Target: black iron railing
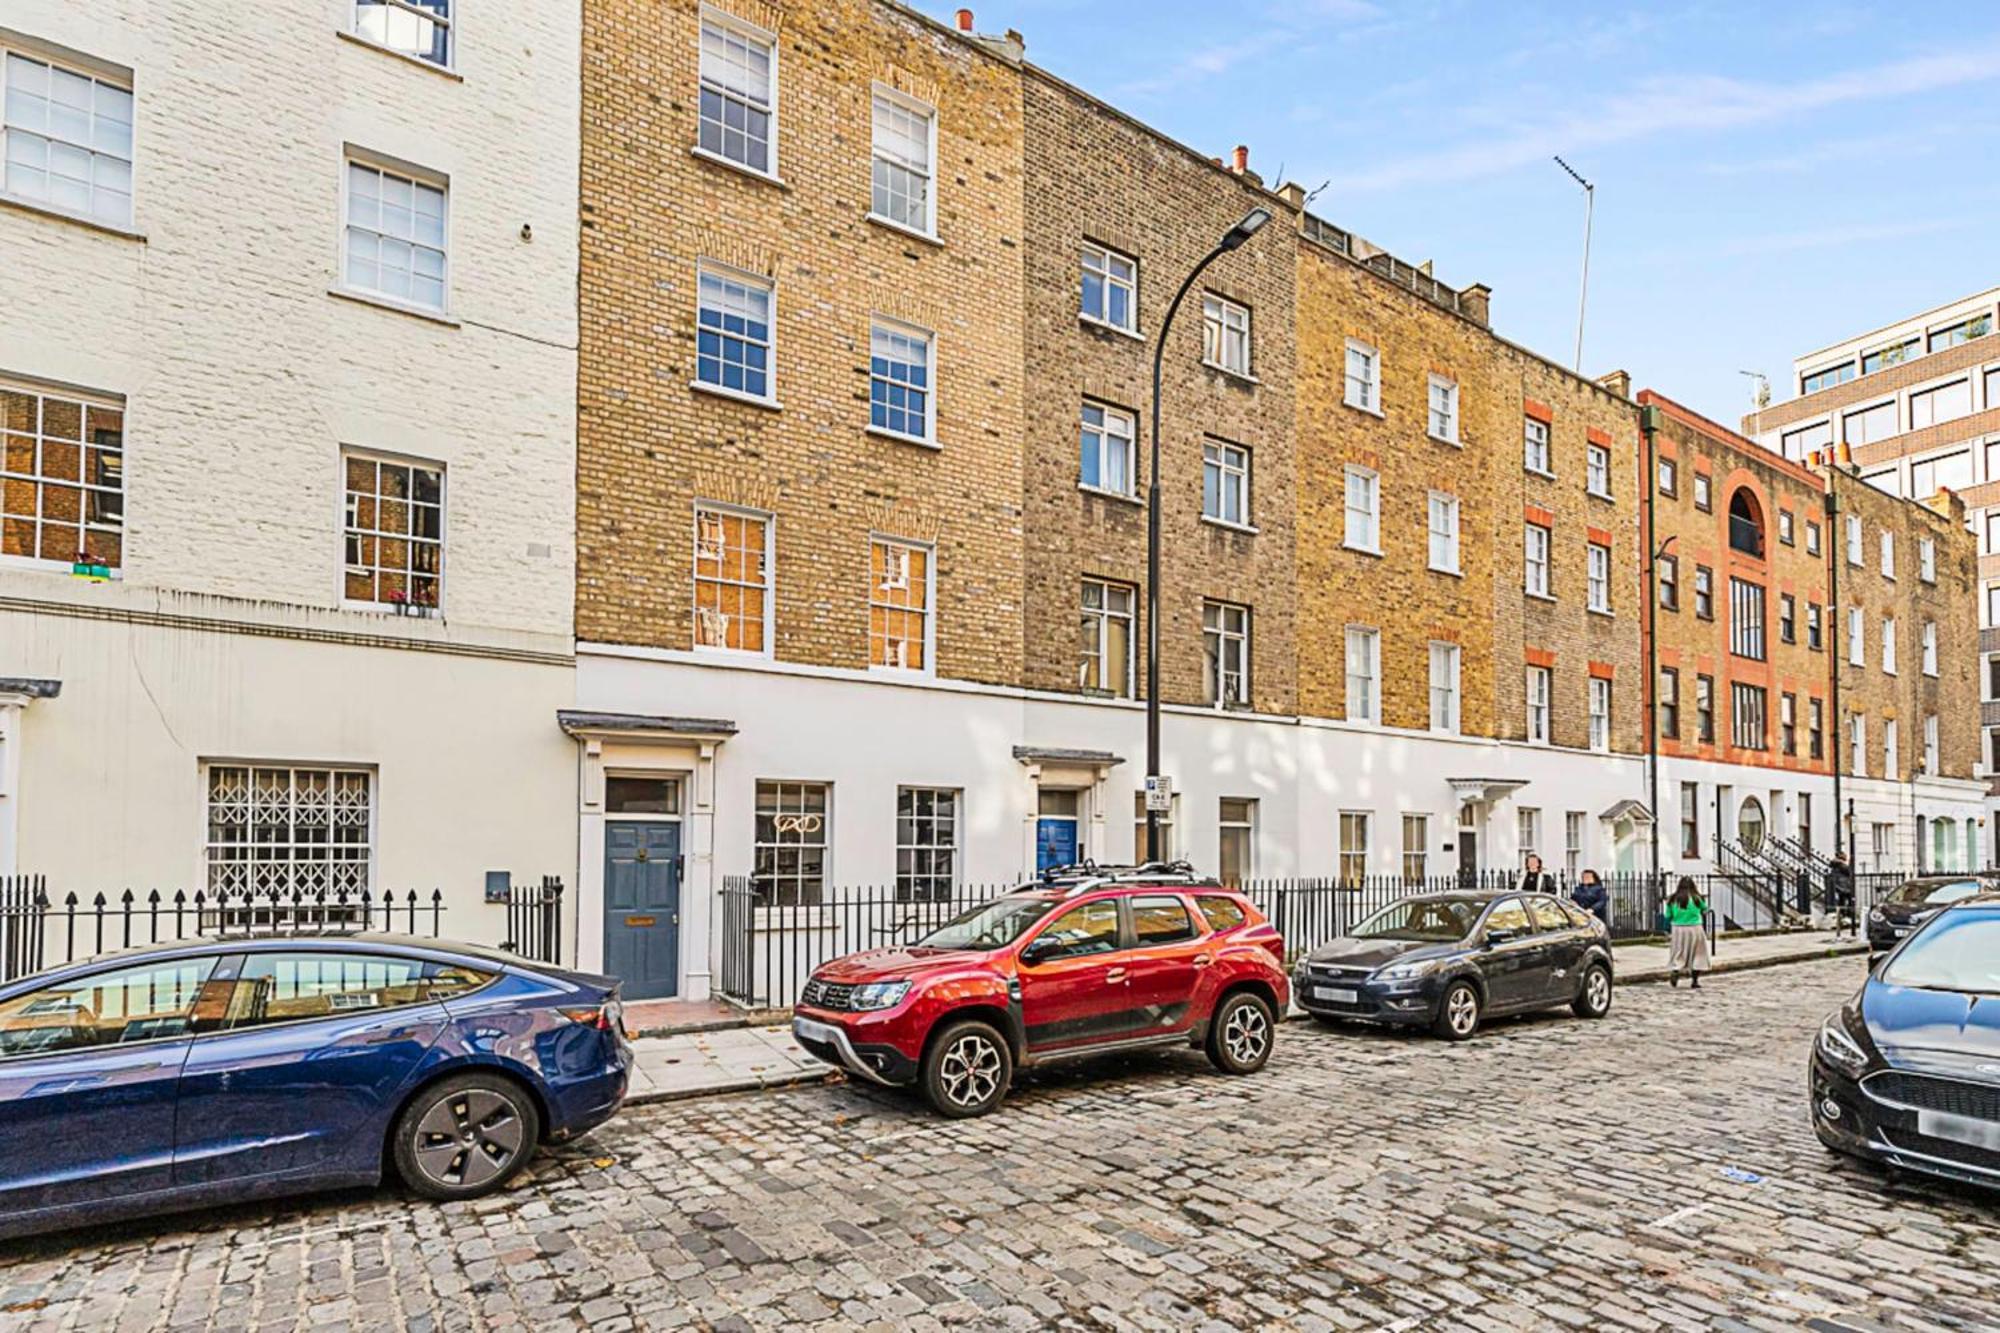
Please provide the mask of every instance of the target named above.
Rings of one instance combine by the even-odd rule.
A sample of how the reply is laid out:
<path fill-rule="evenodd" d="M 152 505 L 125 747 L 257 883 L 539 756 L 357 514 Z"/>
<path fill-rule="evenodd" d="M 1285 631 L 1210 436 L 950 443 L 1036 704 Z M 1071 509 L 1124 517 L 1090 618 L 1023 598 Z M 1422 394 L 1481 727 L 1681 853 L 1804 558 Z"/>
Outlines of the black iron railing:
<path fill-rule="evenodd" d="M 553 964 L 562 963 L 562 917 L 564 886 L 560 877 L 547 876 L 537 885 L 515 885 L 510 887 L 506 903 L 508 914 L 508 933 L 500 947 L 528 959 Z"/>

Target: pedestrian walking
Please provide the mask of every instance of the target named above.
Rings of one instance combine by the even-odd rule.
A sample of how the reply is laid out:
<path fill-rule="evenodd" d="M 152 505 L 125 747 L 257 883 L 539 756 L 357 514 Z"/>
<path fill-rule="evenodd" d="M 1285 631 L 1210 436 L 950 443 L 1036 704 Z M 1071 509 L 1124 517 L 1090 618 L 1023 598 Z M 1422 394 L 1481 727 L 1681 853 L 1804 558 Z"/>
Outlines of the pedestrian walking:
<path fill-rule="evenodd" d="M 1852 934 L 1856 931 L 1858 923 L 1854 908 L 1854 876 L 1844 850 L 1836 850 L 1825 874 L 1825 891 L 1828 910 L 1834 916 L 1835 932 Z"/>
<path fill-rule="evenodd" d="M 1709 970 L 1711 965 L 1709 941 L 1705 925 L 1708 907 L 1692 878 L 1683 876 L 1664 909 L 1670 931 L 1670 984 L 1677 988 L 1683 971 L 1690 976 L 1692 988 L 1699 989 L 1701 974 Z"/>
<path fill-rule="evenodd" d="M 1557 884 L 1554 876 L 1543 869 L 1543 862 L 1537 854 L 1529 853 L 1525 860 L 1525 867 L 1517 884 L 1517 891 L 1553 894 L 1557 892 Z"/>
<path fill-rule="evenodd" d="M 1603 923 L 1608 934 L 1611 929 L 1611 906 L 1609 892 L 1595 869 L 1583 869 L 1579 875 L 1579 880 L 1572 894 L 1572 899 L 1576 905 L 1593 914 Z"/>

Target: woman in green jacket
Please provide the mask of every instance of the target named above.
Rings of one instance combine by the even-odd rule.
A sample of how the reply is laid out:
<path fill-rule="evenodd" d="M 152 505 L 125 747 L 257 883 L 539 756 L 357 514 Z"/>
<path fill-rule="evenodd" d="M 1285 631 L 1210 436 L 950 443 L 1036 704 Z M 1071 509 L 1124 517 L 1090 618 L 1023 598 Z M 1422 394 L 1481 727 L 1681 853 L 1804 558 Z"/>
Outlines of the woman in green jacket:
<path fill-rule="evenodd" d="M 1679 880 L 1676 891 L 1665 905 L 1664 911 L 1670 930 L 1670 984 L 1677 987 L 1682 972 L 1689 974 L 1693 988 L 1699 989 L 1701 974 L 1709 970 L 1711 965 L 1706 920 L 1708 905 L 1701 896 L 1693 879 L 1685 876 Z"/>

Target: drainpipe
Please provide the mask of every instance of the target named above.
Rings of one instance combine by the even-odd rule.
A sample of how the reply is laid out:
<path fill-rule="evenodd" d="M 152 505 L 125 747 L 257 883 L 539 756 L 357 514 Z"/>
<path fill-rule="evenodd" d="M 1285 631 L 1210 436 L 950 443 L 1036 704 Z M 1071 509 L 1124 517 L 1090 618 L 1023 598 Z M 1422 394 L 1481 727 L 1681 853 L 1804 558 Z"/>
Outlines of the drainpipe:
<path fill-rule="evenodd" d="M 1840 701 L 1840 666 L 1845 619 L 1839 596 L 1839 572 L 1842 558 L 1835 553 L 1845 544 L 1836 522 L 1839 512 L 1834 475 L 1829 462 L 1824 501 L 1825 532 L 1824 553 L 1828 564 L 1830 601 L 1825 643 L 1829 655 L 1830 700 L 1833 728 L 1833 802 L 1836 820 L 1835 845 L 1839 849 L 1845 840 L 1850 874 L 1855 872 L 1856 863 L 1854 841 L 1853 812 L 1850 806 L 1843 812 L 1844 749 L 1850 732 Z M 1841 835 L 1843 821 L 1846 828 L 1845 839 Z"/>
<path fill-rule="evenodd" d="M 1642 493 L 1644 497 L 1643 548 L 1648 554 L 1646 615 L 1647 671 L 1645 686 L 1647 729 L 1647 772 L 1648 808 L 1653 817 L 1652 832 L 1649 841 L 1651 879 L 1657 886 L 1660 874 L 1660 831 L 1662 826 L 1658 779 L 1659 753 L 1657 639 L 1657 563 L 1661 552 L 1655 546 L 1655 503 L 1657 484 L 1656 438 L 1664 415 L 1655 404 L 1642 407 L 1640 421 L 1646 447 Z"/>

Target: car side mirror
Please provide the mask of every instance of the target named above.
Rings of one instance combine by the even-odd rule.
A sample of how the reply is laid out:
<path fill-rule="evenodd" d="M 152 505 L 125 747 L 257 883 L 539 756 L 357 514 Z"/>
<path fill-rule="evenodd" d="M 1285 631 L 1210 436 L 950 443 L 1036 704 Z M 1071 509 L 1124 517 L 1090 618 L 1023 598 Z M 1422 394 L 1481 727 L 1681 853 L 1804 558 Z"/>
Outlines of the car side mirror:
<path fill-rule="evenodd" d="M 1028 965 L 1034 965 L 1047 959 L 1056 952 L 1056 942 L 1046 937 L 1038 937 L 1023 948 L 1019 956 L 1022 963 Z"/>
<path fill-rule="evenodd" d="M 1489 929 L 1486 934 L 1485 941 L 1487 945 L 1492 946 L 1506 943 L 1521 937 L 1523 932 L 1516 929 L 1503 927 Z"/>

